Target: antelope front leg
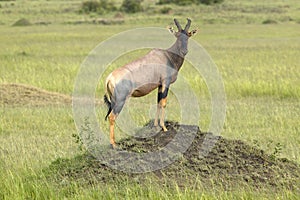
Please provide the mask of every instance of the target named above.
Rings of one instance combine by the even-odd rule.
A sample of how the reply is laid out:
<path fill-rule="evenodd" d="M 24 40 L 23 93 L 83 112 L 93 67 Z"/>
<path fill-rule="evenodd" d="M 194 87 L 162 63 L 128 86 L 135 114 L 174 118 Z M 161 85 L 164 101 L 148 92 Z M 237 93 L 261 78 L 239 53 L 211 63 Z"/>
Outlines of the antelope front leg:
<path fill-rule="evenodd" d="M 163 86 L 159 86 L 158 91 L 158 101 L 156 117 L 154 122 L 154 126 L 157 127 L 158 125 L 158 119 L 160 114 L 160 125 L 163 130 L 163 131 L 167 131 L 167 127 L 166 129 L 164 122 L 165 114 L 166 101 L 167 102 L 168 87 L 165 86 L 167 85 L 161 85 Z"/>
<path fill-rule="evenodd" d="M 154 126 L 157 127 L 158 125 L 158 120 L 160 112 L 160 106 L 161 105 L 157 104 L 157 109 L 155 118 L 154 122 Z"/>
<path fill-rule="evenodd" d="M 165 110 L 167 99 L 168 98 L 163 98 L 159 103 L 161 110 L 160 125 L 165 133 L 167 131 L 167 127 L 166 129 L 164 122 L 165 114 Z"/>

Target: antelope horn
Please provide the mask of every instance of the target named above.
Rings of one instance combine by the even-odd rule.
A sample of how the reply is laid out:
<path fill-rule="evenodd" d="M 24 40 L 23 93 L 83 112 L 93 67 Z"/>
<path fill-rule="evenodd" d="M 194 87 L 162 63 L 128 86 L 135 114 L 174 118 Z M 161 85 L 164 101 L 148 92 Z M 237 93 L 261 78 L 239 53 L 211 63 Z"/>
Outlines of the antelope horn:
<path fill-rule="evenodd" d="M 185 27 L 184 31 L 187 32 L 188 32 L 188 28 L 189 30 L 191 23 L 191 21 L 188 17 L 187 20 L 188 21 Z"/>
<path fill-rule="evenodd" d="M 175 24 L 177 27 L 179 32 L 180 31 L 182 30 L 182 28 L 177 19 L 174 19 Z"/>

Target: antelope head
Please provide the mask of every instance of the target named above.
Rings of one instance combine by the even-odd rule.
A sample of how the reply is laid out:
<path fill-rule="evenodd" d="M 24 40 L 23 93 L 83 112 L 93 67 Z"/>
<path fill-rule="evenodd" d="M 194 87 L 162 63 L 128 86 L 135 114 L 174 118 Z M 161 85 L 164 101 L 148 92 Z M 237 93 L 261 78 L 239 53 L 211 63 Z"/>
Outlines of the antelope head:
<path fill-rule="evenodd" d="M 188 40 L 191 36 L 196 34 L 197 32 L 197 30 L 195 30 L 189 31 L 190 25 L 191 25 L 191 21 L 188 17 L 187 19 L 187 23 L 184 29 L 183 30 L 177 19 L 174 19 L 174 22 L 178 30 L 177 32 L 172 28 L 174 27 L 169 27 L 169 31 L 173 34 L 174 34 L 177 39 L 176 43 L 173 45 L 175 45 L 176 53 L 181 56 L 184 57 L 188 52 L 188 47 L 187 49 L 188 44 Z"/>

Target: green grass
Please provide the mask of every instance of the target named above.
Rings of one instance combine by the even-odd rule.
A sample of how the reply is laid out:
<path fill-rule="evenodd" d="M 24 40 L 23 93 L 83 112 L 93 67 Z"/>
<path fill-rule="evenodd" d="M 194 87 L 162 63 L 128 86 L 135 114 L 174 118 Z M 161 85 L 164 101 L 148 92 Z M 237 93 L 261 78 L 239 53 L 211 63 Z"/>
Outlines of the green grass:
<path fill-rule="evenodd" d="M 97 18 L 112 18 L 115 12 L 104 16 L 90 15 L 81 15 L 77 13 L 81 1 L 22 1 L 0 2 L 0 83 L 22 83 L 39 87 L 48 90 L 71 95 L 78 70 L 83 60 L 97 44 L 115 34 L 132 28 L 153 26 L 162 27 L 172 23 L 173 15 L 184 21 L 188 14 L 193 20 L 193 27 L 199 27 L 200 31 L 193 39 L 203 45 L 218 67 L 224 81 L 227 98 L 227 111 L 226 121 L 222 135 L 227 138 L 239 139 L 260 147 L 269 153 L 273 152 L 277 143 L 281 143 L 283 148 L 280 157 L 285 157 L 300 164 L 299 144 L 300 95 L 300 76 L 299 57 L 300 47 L 299 26 L 300 18 L 299 11 L 300 5 L 297 0 L 281 1 L 265 1 L 225 0 L 225 4 L 214 6 L 205 6 L 183 7 L 171 5 L 172 15 L 163 15 L 158 12 L 164 6 L 156 6 L 145 1 L 146 14 L 140 13 L 125 16 L 125 23 L 121 25 L 95 25 L 91 24 L 71 25 L 67 22 Z M 51 162 L 61 157 L 71 158 L 80 153 L 72 135 L 76 132 L 71 107 L 19 107 L 15 108 L 1 106 L 0 111 L 0 179 L 0 199 L 112 199 L 124 197 L 130 199 L 243 199 L 271 198 L 298 199 L 300 194 L 292 191 L 269 192 L 242 188 L 237 188 L 233 191 L 217 188 L 206 189 L 200 186 L 183 190 L 176 188 L 176 184 L 170 188 L 159 185 L 150 179 L 147 185 L 128 182 L 105 185 L 96 185 L 82 186 L 75 182 L 66 184 L 48 180 L 43 171 Z M 201 129 L 207 130 L 211 113 L 211 107 L 207 89 L 201 76 L 195 76 L 189 65 L 185 64 L 180 73 L 188 78 L 200 102 L 201 116 L 199 123 Z M 149 109 L 156 101 L 155 93 L 144 98 L 131 100 L 127 106 L 135 105 L 130 112 L 138 114 L 132 116 L 141 125 L 148 120 Z M 178 103 L 173 95 L 170 95 L 167 108 L 168 119 L 178 120 Z M 44 21 L 52 23 L 47 26 L 34 25 L 23 27 L 12 27 L 11 25 L 21 18 L 26 18 L 32 23 Z M 118 67 L 119 63 L 125 63 L 137 56 L 138 53 L 120 58 L 111 68 Z M 105 109 L 101 107 L 97 112 L 101 125 L 107 130 L 107 123 L 102 120 Z M 103 79 L 97 89 L 97 98 L 102 98 Z M 262 24 L 263 20 L 274 19 L 278 24 Z M 117 139 L 126 136 L 118 131 Z"/>

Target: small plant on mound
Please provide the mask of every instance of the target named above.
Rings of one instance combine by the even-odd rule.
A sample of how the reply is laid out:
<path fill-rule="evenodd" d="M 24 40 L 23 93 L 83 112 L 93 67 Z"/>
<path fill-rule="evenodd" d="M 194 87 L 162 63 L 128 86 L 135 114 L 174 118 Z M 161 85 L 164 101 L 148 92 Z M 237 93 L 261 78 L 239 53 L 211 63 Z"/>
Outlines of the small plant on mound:
<path fill-rule="evenodd" d="M 78 144 L 78 148 L 80 152 L 87 152 L 87 149 L 86 149 L 81 137 L 83 135 L 87 135 L 84 133 L 88 133 L 88 135 L 93 133 L 90 122 L 89 123 L 89 118 L 87 117 L 84 118 L 84 124 L 80 127 L 80 131 L 79 135 L 78 133 L 73 133 L 72 136 L 75 140 L 75 143 Z"/>
<path fill-rule="evenodd" d="M 142 11 L 143 9 L 141 4 L 143 0 L 124 0 L 121 6 L 120 10 L 125 12 L 128 13 L 134 13 Z"/>
<path fill-rule="evenodd" d="M 24 18 L 22 18 L 20 19 L 13 24 L 13 26 L 28 26 L 32 24 L 29 22 L 30 21 Z"/>
<path fill-rule="evenodd" d="M 281 143 L 277 143 L 274 148 L 274 150 L 270 156 L 270 159 L 274 161 L 275 161 L 279 158 L 281 154 L 283 149 L 283 145 Z"/>

